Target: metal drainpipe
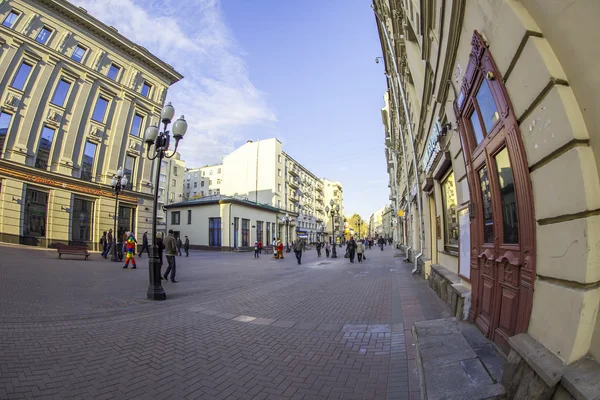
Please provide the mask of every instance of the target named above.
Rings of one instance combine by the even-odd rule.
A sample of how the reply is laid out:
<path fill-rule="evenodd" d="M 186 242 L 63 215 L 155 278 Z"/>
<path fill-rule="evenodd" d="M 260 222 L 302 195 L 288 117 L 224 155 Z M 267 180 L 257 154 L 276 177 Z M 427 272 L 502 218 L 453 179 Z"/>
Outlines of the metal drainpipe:
<path fill-rule="evenodd" d="M 397 84 L 401 93 L 403 106 L 405 113 L 413 157 L 413 164 L 415 171 L 415 178 L 417 190 L 417 202 L 419 238 L 419 253 L 415 258 L 415 267 L 411 273 L 415 273 L 418 269 L 418 259 L 422 256 L 423 244 L 422 219 L 422 213 L 420 197 L 418 196 L 420 187 L 418 172 L 418 166 L 416 158 L 416 153 L 414 147 L 414 138 L 411 125 L 409 119 L 409 115 L 404 90 L 401 84 Z M 400 83 L 400 78 L 395 53 L 390 40 L 388 30 L 379 14 L 375 9 L 374 5 L 372 4 L 373 11 L 380 24 L 385 35 L 388 48 L 392 59 L 397 82 Z"/>

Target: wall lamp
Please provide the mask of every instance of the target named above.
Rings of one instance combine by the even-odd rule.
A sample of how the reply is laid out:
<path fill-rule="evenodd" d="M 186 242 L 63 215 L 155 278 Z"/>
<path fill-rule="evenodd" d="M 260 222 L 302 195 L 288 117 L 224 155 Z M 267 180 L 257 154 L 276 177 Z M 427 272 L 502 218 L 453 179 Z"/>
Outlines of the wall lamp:
<path fill-rule="evenodd" d="M 383 60 L 383 57 L 376 57 L 375 60 L 375 61 L 377 64 L 381 61 L 379 60 Z"/>

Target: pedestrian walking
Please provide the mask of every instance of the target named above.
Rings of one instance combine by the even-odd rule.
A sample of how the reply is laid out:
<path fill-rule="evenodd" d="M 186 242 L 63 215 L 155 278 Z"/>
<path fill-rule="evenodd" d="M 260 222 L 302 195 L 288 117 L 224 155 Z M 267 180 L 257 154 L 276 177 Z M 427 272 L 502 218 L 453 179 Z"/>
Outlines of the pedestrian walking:
<path fill-rule="evenodd" d="M 347 248 L 346 250 L 349 255 L 350 262 L 353 263 L 354 261 L 355 254 L 356 248 L 356 242 L 353 237 L 352 235 L 350 238 L 351 239 L 347 241 Z"/>
<path fill-rule="evenodd" d="M 368 243 L 369 243 L 368 239 L 364 239 L 363 246 L 363 253 L 362 258 L 364 262 L 366 259 L 366 250 L 368 247 Z"/>
<path fill-rule="evenodd" d="M 364 247 L 364 242 L 360 240 L 357 240 L 356 243 L 356 252 L 357 258 L 359 263 L 361 263 L 363 259 Z"/>
<path fill-rule="evenodd" d="M 125 254 L 126 252 L 126 242 L 128 238 L 130 233 L 129 231 L 125 231 L 122 236 L 121 239 L 122 239 L 121 244 L 121 250 L 122 254 Z"/>
<path fill-rule="evenodd" d="M 384 237 L 380 237 L 378 240 L 379 248 L 380 246 L 381 251 L 383 251 L 385 242 L 383 238 Z"/>
<path fill-rule="evenodd" d="M 325 241 L 325 247 L 326 257 L 329 258 L 330 254 L 330 245 L 328 240 L 326 243 Z"/>
<path fill-rule="evenodd" d="M 176 239 L 177 252 L 179 253 L 176 255 L 180 256 L 182 255 L 181 251 L 182 243 L 181 239 L 178 236 Z"/>
<path fill-rule="evenodd" d="M 158 232 L 156 236 L 156 244 L 158 251 L 158 256 L 160 264 L 160 270 L 159 268 L 161 279 L 165 279 L 164 278 L 162 274 L 163 258 L 164 243 L 163 242 L 162 233 Z"/>
<path fill-rule="evenodd" d="M 112 229 L 109 229 L 109 231 L 106 238 L 106 243 L 104 247 L 104 251 L 103 251 L 102 255 L 106 260 L 108 253 L 109 253 L 113 243 L 113 236 Z"/>
<path fill-rule="evenodd" d="M 143 240 L 142 247 L 139 253 L 139 256 L 140 258 L 145 249 L 146 253 L 147 252 L 149 258 L 150 256 L 149 247 L 148 242 L 147 231 L 145 231 L 143 235 L 142 242 Z"/>
<path fill-rule="evenodd" d="M 126 258 L 125 264 L 123 267 L 124 269 L 128 268 L 130 261 L 132 262 L 132 269 L 136 269 L 135 252 L 135 247 L 136 243 L 135 238 L 131 233 L 127 239 L 126 238 L 125 245 L 126 253 L 125 260 Z"/>
<path fill-rule="evenodd" d="M 190 256 L 189 255 L 189 247 L 190 245 L 188 236 L 186 234 L 184 244 L 184 250 L 186 254 L 186 257 Z"/>
<path fill-rule="evenodd" d="M 316 249 L 318 257 L 322 256 L 321 255 L 321 242 L 317 242 L 316 245 Z"/>
<path fill-rule="evenodd" d="M 299 266 L 301 264 L 302 252 L 304 245 L 301 239 L 297 239 L 293 246 L 293 249 Z"/>
<path fill-rule="evenodd" d="M 176 257 L 178 249 L 177 248 L 177 240 L 173 235 L 173 231 L 171 228 L 168 232 L 168 236 L 164 239 L 165 253 L 168 265 L 168 267 L 165 273 L 164 278 L 165 280 L 169 280 L 169 274 L 171 273 L 170 277 L 172 283 L 178 283 L 175 279 L 176 271 Z"/>
<path fill-rule="evenodd" d="M 262 254 L 262 250 L 263 246 L 261 241 L 259 239 L 258 244 L 258 250 L 259 254 Z"/>
<path fill-rule="evenodd" d="M 254 247 L 254 256 L 255 258 L 259 258 L 259 242 L 255 242 Z"/>
<path fill-rule="evenodd" d="M 283 243 L 278 237 L 277 241 L 277 245 L 278 259 L 284 259 L 283 250 Z"/>
<path fill-rule="evenodd" d="M 107 233 L 108 232 L 104 231 L 99 243 L 100 243 L 100 247 L 102 250 L 102 255 L 103 257 L 106 250 L 107 244 Z"/>

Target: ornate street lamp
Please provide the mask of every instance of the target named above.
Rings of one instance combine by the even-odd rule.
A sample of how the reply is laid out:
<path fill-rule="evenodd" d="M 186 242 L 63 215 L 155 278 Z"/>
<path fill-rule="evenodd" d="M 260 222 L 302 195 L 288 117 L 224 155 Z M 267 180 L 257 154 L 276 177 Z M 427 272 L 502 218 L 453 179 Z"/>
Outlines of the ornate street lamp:
<path fill-rule="evenodd" d="M 284 221 L 286 228 L 286 252 L 288 253 L 290 252 L 289 243 L 289 224 L 291 220 L 288 213 L 286 213 L 285 217 L 282 217 L 281 219 L 283 223 Z"/>
<path fill-rule="evenodd" d="M 166 294 L 161 284 L 160 267 L 158 248 L 156 244 L 157 226 L 158 190 L 160 182 L 160 171 L 163 158 L 170 158 L 174 156 L 177 150 L 178 144 L 185 134 L 187 130 L 187 123 L 182 115 L 173 125 L 173 129 L 172 133 L 175 140 L 175 148 L 171 154 L 167 154 L 170 142 L 170 133 L 167 129 L 173 118 L 175 113 L 174 107 L 169 103 L 161 110 L 161 120 L 163 124 L 163 132 L 159 132 L 159 128 L 154 125 L 147 128 L 144 135 L 144 139 L 147 146 L 147 155 L 148 159 L 153 160 L 158 159 L 155 180 L 153 204 L 152 229 L 152 254 L 149 260 L 149 286 L 147 292 L 148 299 L 157 300 L 166 300 Z M 153 155 L 151 155 L 151 149 L 154 144 Z"/>
<path fill-rule="evenodd" d="M 118 205 L 119 199 L 119 195 L 126 186 L 128 182 L 127 177 L 123 174 L 123 170 L 120 166 L 116 174 L 111 181 L 111 185 L 114 189 L 116 198 L 115 203 L 115 211 L 113 216 L 114 218 L 113 236 L 112 251 L 111 261 L 116 262 L 120 261 L 117 255 L 116 242 L 117 234 Z"/>
<path fill-rule="evenodd" d="M 336 205 L 334 209 L 334 203 L 333 198 L 331 201 L 330 199 L 331 211 L 329 206 L 326 206 L 326 213 L 329 213 L 331 217 L 332 223 L 332 233 L 333 243 L 332 254 L 331 258 L 337 258 L 336 248 L 335 231 L 335 224 L 334 219 L 337 213 L 338 217 L 339 215 L 339 205 Z"/>
<path fill-rule="evenodd" d="M 358 238 L 362 237 L 361 236 L 361 226 L 363 223 L 363 222 L 360 217 L 357 220 L 356 224 L 358 225 Z"/>

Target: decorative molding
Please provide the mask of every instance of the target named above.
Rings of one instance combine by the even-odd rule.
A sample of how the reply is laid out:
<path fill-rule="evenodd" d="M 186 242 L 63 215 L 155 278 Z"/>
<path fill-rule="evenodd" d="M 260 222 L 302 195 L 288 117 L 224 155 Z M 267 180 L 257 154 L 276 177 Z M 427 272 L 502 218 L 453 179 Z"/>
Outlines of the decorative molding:
<path fill-rule="evenodd" d="M 15 112 L 21 102 L 21 98 L 20 98 L 15 95 L 11 93 L 8 93 L 5 100 L 5 107 Z"/>
<path fill-rule="evenodd" d="M 62 120 L 62 115 L 56 111 L 51 109 L 50 109 L 46 118 L 46 123 L 58 127 Z"/>
<path fill-rule="evenodd" d="M 96 126 L 92 125 L 90 128 L 89 134 L 88 135 L 88 139 L 93 141 L 96 142 L 101 142 L 103 138 L 104 134 L 104 130 Z"/>

